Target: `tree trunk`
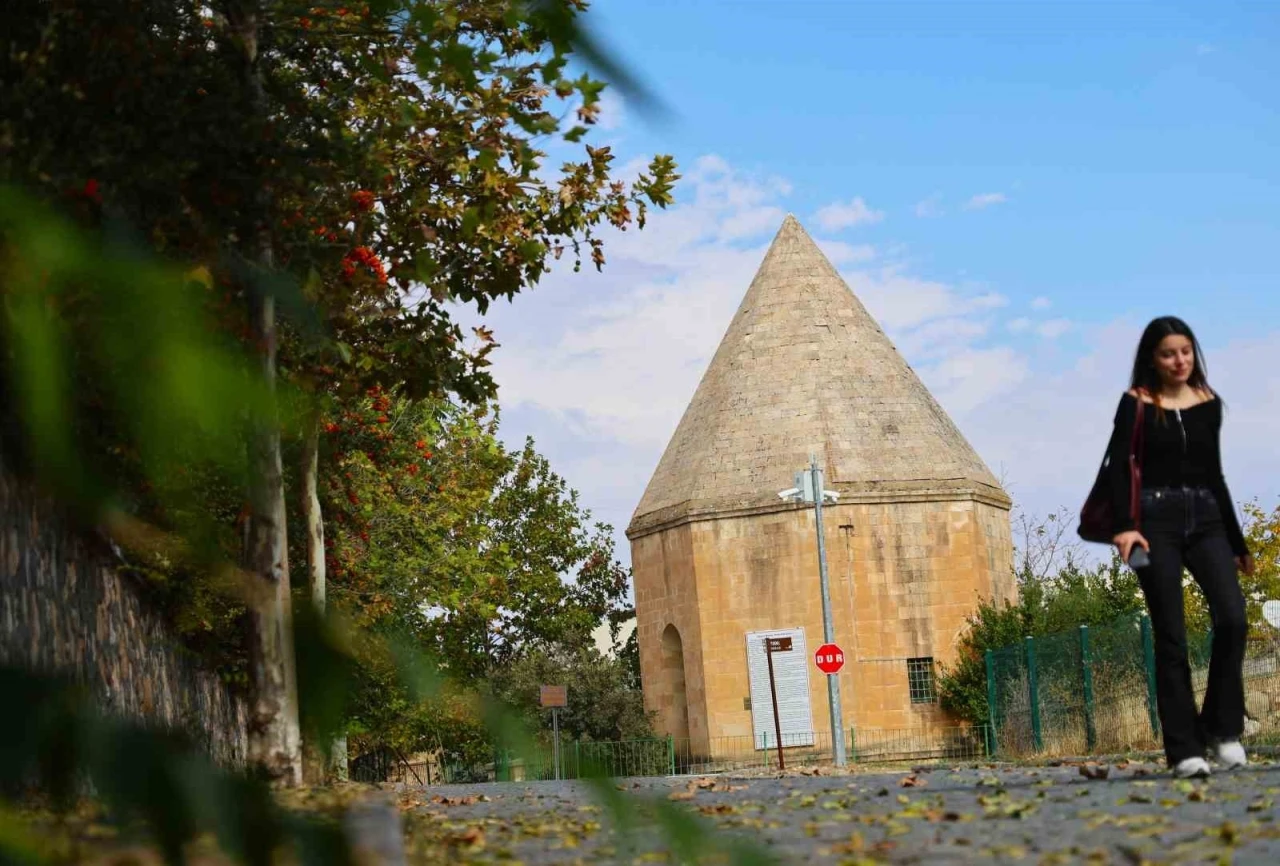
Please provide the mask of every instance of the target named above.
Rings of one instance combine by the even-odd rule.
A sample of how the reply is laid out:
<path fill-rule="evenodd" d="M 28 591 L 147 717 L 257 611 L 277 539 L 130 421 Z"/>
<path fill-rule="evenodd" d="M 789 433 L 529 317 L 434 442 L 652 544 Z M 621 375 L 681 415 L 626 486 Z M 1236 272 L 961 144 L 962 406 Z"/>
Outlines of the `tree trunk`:
<path fill-rule="evenodd" d="M 293 651 L 285 502 L 279 431 L 272 418 L 256 419 L 249 434 L 250 496 L 249 546 L 246 557 L 247 568 L 260 583 L 250 614 L 251 634 L 249 668 L 252 690 L 248 751 L 249 761 L 265 770 L 271 778 L 285 785 L 301 784 L 301 764 L 296 675 Z M 274 391 L 275 373 L 274 298 L 264 297 L 254 301 L 254 335 L 265 349 L 261 352 L 261 374 Z"/>
<path fill-rule="evenodd" d="M 301 511 L 306 527 L 306 551 L 311 601 L 320 612 L 324 612 L 326 605 L 326 568 L 324 548 L 324 533 L 321 508 L 318 495 L 318 467 L 319 415 L 309 419 L 304 441 L 301 472 L 302 484 L 302 495 Z"/>
<path fill-rule="evenodd" d="M 250 612 L 249 672 L 252 690 L 248 736 L 248 759 L 279 784 L 301 784 L 301 749 L 291 621 L 285 499 L 279 425 L 275 416 L 253 418 L 248 441 L 250 515 L 245 566 L 259 581 Z M 227 19 L 241 49 L 242 72 L 256 121 L 266 121 L 266 97 L 261 76 L 258 47 L 260 12 L 256 0 L 238 0 L 227 3 Z M 268 391 L 275 394 L 277 341 L 274 299 L 261 283 L 250 287 L 251 338 L 259 358 L 259 372 Z M 272 196 L 263 178 L 259 178 L 247 222 L 251 258 L 264 275 L 275 267 L 269 224 Z"/>
<path fill-rule="evenodd" d="M 306 551 L 311 601 L 322 615 L 326 605 L 326 570 L 323 519 L 318 493 L 319 414 L 315 413 L 308 421 L 304 439 L 301 471 L 302 487 L 301 513 L 306 526 Z M 322 750 L 311 744 L 306 750 L 307 780 L 319 783 L 331 778 L 344 782 L 348 780 L 347 746 L 345 736 L 339 736 L 330 744 L 330 757 L 328 769 L 323 765 Z"/>

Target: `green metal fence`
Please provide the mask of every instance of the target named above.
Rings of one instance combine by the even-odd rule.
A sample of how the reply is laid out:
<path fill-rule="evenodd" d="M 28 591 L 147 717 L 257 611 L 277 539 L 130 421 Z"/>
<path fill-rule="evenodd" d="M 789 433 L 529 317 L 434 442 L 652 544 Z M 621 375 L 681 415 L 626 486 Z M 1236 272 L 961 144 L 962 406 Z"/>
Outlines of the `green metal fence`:
<path fill-rule="evenodd" d="M 992 751 L 1003 756 L 1042 754 L 1072 755 L 1160 748 L 1160 733 L 1155 691 L 1154 642 L 1148 617 L 1128 617 L 1100 626 L 1082 626 L 1070 632 L 1032 638 L 986 654 L 988 704 L 991 709 Z M 1246 740 L 1269 741 L 1280 737 L 1280 645 L 1269 639 L 1250 640 L 1245 665 L 1247 713 Z M 1189 634 L 1188 649 L 1198 699 L 1204 696 L 1212 634 Z"/>

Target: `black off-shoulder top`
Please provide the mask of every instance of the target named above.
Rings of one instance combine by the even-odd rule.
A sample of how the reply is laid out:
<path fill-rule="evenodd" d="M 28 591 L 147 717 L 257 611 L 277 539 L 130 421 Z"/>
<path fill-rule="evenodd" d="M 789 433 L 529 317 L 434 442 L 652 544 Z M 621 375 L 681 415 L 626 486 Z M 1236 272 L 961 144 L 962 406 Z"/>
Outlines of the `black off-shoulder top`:
<path fill-rule="evenodd" d="M 1159 414 L 1151 403 L 1144 407 L 1143 452 L 1140 456 L 1142 469 L 1141 485 L 1143 489 L 1178 487 L 1202 487 L 1211 490 L 1219 506 L 1227 536 L 1233 551 L 1237 556 L 1246 555 L 1247 549 L 1240 523 L 1223 474 L 1220 451 L 1220 432 L 1223 418 L 1221 401 L 1215 398 L 1188 408 L 1179 410 L 1165 409 Z M 1113 432 L 1108 450 L 1111 494 L 1116 523 L 1114 530 L 1116 534 L 1135 528 L 1129 512 L 1131 482 L 1128 467 L 1128 457 L 1138 398 L 1126 392 L 1121 399 L 1115 416 Z"/>

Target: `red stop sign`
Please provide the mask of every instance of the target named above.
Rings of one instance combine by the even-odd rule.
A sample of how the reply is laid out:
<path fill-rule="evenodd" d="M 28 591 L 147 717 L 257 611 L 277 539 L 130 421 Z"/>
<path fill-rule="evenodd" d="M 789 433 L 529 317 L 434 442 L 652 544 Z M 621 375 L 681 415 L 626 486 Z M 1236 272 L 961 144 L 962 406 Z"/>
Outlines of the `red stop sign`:
<path fill-rule="evenodd" d="M 836 673 L 844 666 L 844 654 L 838 645 L 831 643 L 820 646 L 815 653 L 815 663 L 820 670 L 828 675 Z"/>

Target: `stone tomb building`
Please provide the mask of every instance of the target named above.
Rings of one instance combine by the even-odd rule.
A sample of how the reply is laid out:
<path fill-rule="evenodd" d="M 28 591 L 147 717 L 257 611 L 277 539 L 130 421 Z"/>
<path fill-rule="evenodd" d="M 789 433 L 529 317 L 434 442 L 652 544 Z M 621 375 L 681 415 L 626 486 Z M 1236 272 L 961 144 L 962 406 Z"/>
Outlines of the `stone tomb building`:
<path fill-rule="evenodd" d="M 948 722 L 937 705 L 933 679 L 937 664 L 952 661 L 966 617 L 982 598 L 1013 598 L 1009 496 L 794 217 L 785 218 L 647 486 L 626 533 L 631 543 L 644 699 L 664 730 L 695 755 L 723 755 L 763 747 L 775 738 L 762 638 L 791 634 L 796 650 L 774 657 L 784 744 L 830 746 L 826 678 L 814 665 L 813 652 L 823 641 L 814 509 L 778 498 L 815 454 L 840 502 L 823 510 L 835 638 L 847 657 L 840 676 L 844 724 L 864 734 L 938 733 Z"/>

